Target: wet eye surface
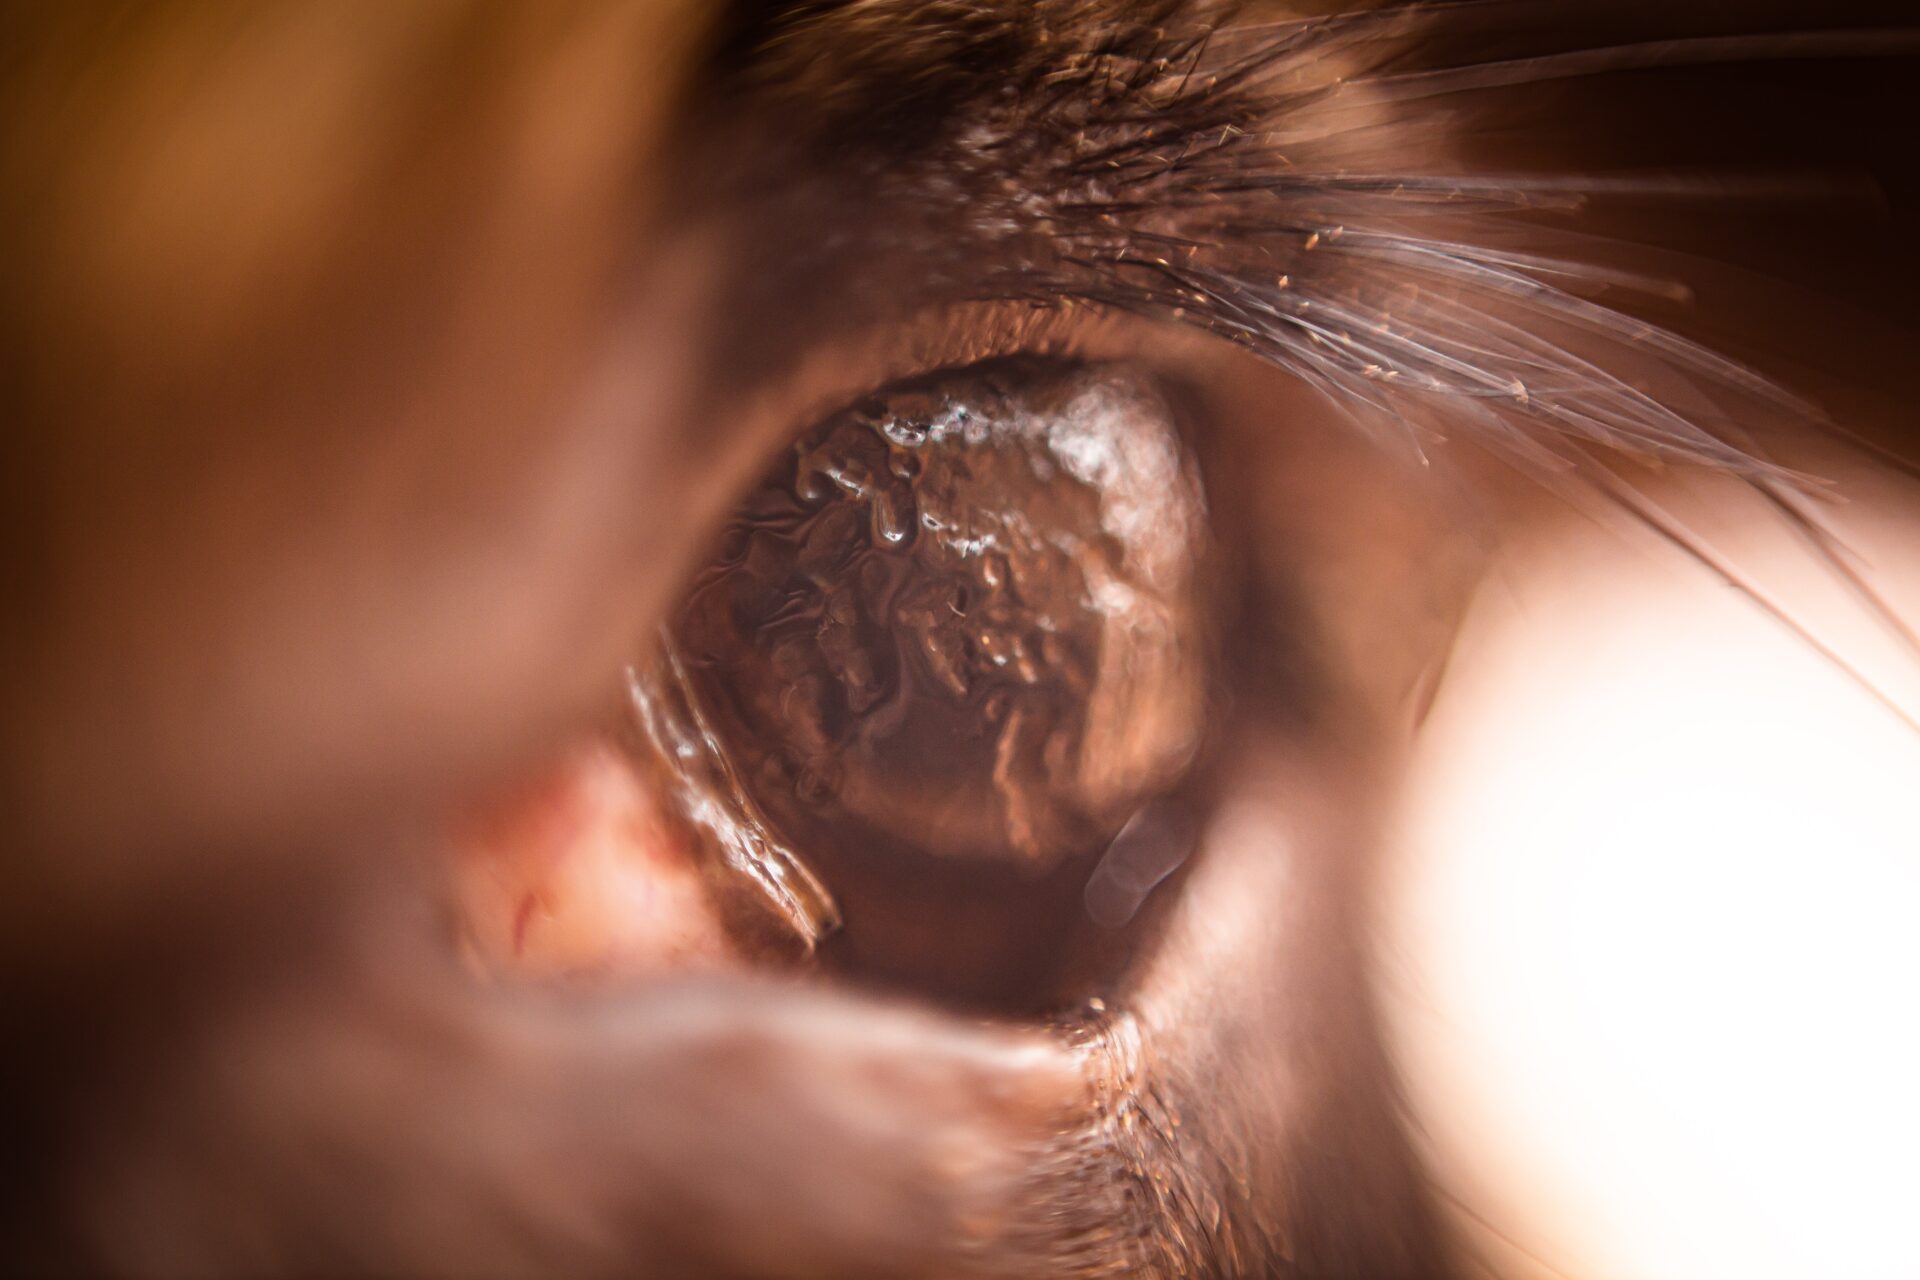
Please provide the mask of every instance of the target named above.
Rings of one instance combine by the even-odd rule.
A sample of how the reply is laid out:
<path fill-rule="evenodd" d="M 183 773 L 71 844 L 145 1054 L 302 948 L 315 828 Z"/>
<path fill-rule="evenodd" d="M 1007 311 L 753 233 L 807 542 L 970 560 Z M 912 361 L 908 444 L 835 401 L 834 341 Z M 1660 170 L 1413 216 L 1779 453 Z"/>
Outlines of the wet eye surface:
<path fill-rule="evenodd" d="M 714 715 L 723 743 L 781 825 L 803 840 L 855 837 L 890 857 L 1012 862 L 1039 872 L 1100 842 L 1189 759 L 1198 733 L 1204 674 L 1198 582 L 1205 509 L 1167 406 L 1147 384 L 1118 371 L 1011 364 L 938 376 L 876 397 L 810 431 L 748 497 L 673 629 L 696 694 Z"/>
<path fill-rule="evenodd" d="M 662 656 L 636 678 L 635 697 L 692 807 L 733 811 L 706 826 L 736 857 L 804 913 L 806 867 L 836 903 L 839 928 L 823 940 L 822 959 L 856 975 L 970 1003 L 1040 1007 L 1053 998 L 1085 922 L 1077 908 L 1091 867 L 1128 820 L 1179 782 L 1200 744 L 1209 679 L 1205 496 L 1168 401 L 1148 380 L 1121 367 L 1010 359 L 936 374 L 886 389 L 808 429 L 745 496 L 666 632 Z"/>
<path fill-rule="evenodd" d="M 533 792 L 483 824 L 479 905 L 489 955 L 521 970 L 677 968 L 709 957 L 807 959 L 844 978 L 982 1010 L 1037 1015 L 1075 1001 L 1129 946 L 1121 932 L 1192 841 L 1181 792 L 1202 749 L 1214 674 L 1216 596 L 1206 495 L 1173 402 L 1149 376 L 1127 366 L 1020 357 L 938 372 L 881 389 L 798 433 L 735 506 L 648 654 L 631 667 L 622 721 Z"/>

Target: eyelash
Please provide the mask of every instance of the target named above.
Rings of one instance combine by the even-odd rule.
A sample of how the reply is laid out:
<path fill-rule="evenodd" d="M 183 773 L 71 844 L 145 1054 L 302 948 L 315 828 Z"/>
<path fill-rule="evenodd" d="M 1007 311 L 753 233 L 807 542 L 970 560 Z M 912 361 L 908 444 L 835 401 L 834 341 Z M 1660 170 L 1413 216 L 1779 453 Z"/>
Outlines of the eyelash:
<path fill-rule="evenodd" d="M 890 179 L 873 209 L 940 242 L 937 274 L 959 272 L 965 296 L 1051 308 L 1080 304 L 1165 321 L 1238 344 L 1322 391 L 1331 402 L 1392 422 L 1439 412 L 1527 466 L 1573 462 L 1582 443 L 1647 458 L 1709 463 L 1774 487 L 1796 480 L 1758 456 L 1734 424 L 1752 413 L 1805 420 L 1814 409 L 1737 363 L 1586 296 L 1631 282 L 1569 254 L 1546 253 L 1537 228 L 1524 254 L 1500 248 L 1508 214 L 1580 206 L 1580 181 L 1476 174 L 1447 164 L 1460 124 L 1436 119 L 1429 98 L 1480 87 L 1401 67 L 1421 44 L 1473 33 L 1486 16 L 1476 4 L 1199 28 L 1133 26 L 1113 16 L 1092 25 L 1072 6 L 988 19 L 969 36 L 992 75 L 977 78 L 953 49 L 939 66 L 914 64 L 873 89 L 890 95 L 907 76 L 928 100 L 949 99 L 910 139 L 874 129 L 861 108 L 866 63 L 848 67 L 846 86 L 820 103 L 783 103 L 818 131 L 808 163 L 864 192 L 878 169 Z M 829 13 L 799 22 L 765 51 L 779 69 L 835 55 L 838 21 Z M 1653 364 L 1710 393 L 1684 412 L 1623 378 Z M 1508 81 L 1577 73 L 1550 60 L 1508 69 Z M 856 241 L 861 215 L 847 215 Z"/>
<path fill-rule="evenodd" d="M 937 274 L 959 273 L 959 294 L 1013 314 L 1125 316 L 1238 346 L 1319 392 L 1331 411 L 1418 452 L 1421 439 L 1464 433 L 1548 486 L 1620 489 L 1620 461 L 1702 463 L 1738 475 L 1809 527 L 1805 478 L 1766 461 L 1751 443 L 1753 422 L 1823 422 L 1819 410 L 1751 370 L 1591 296 L 1643 283 L 1550 248 L 1549 232 L 1528 222 L 1523 253 L 1505 249 L 1513 213 L 1580 207 L 1581 180 L 1488 176 L 1446 164 L 1459 121 L 1435 119 L 1429 98 L 1477 88 L 1401 70 L 1406 55 L 1430 37 L 1471 35 L 1484 13 L 1470 4 L 1179 32 L 1112 24 L 1081 31 L 1071 6 L 977 33 L 997 69 L 988 84 L 948 67 L 926 70 L 927 93 L 949 93 L 948 124 L 912 139 L 863 133 L 858 74 L 826 102 L 784 104 L 816 128 L 793 148 L 810 167 L 865 192 L 877 171 L 889 178 L 870 210 L 878 226 L 891 216 L 942 243 Z M 768 50 L 776 61 L 834 54 L 834 19 L 826 14 L 803 22 Z M 1693 539 L 1643 508 L 1633 514 L 1701 554 Z M 1647 376 L 1681 392 L 1686 403 L 1641 389 Z M 1551 60 L 1506 79 L 1564 74 Z M 858 242 L 862 214 L 848 214 L 849 237 Z M 1610 58 L 1632 66 L 1634 50 Z"/>

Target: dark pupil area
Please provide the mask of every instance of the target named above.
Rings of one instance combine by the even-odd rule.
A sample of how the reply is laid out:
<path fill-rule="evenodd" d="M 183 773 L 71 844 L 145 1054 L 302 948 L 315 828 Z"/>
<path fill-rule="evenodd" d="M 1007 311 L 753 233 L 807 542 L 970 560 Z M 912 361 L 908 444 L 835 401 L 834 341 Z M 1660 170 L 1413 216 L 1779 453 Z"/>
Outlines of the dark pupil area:
<path fill-rule="evenodd" d="M 786 839 L 830 874 L 843 861 L 880 868 L 988 867 L 1038 885 L 1054 870 L 1101 849 L 1130 814 L 1182 771 L 1198 735 L 1205 675 L 1196 579 L 1206 520 L 1198 482 L 1164 399 L 1142 378 L 1114 369 L 1018 360 L 929 376 L 834 415 L 801 438 L 743 503 L 690 597 L 675 634 L 693 686 L 738 774 Z M 952 875 L 937 872 L 916 885 L 954 884 Z M 856 903 L 848 903 L 848 931 L 861 929 Z"/>

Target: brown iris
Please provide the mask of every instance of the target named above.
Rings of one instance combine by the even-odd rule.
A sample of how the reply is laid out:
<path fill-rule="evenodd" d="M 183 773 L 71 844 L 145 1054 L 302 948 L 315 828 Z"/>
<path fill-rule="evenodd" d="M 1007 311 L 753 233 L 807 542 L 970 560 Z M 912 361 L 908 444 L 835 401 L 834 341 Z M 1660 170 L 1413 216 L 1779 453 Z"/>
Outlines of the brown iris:
<path fill-rule="evenodd" d="M 1042 924 L 1127 819 L 1180 776 L 1199 742 L 1207 679 L 1201 575 L 1206 519 L 1200 484 L 1166 401 L 1148 381 L 1122 370 L 1026 360 L 996 362 L 905 383 L 821 422 L 776 463 L 740 505 L 673 625 L 668 642 L 699 741 L 765 838 L 819 869 L 845 910 L 849 946 L 897 973 L 917 973 L 936 949 L 947 960 L 972 953 L 999 977 L 1058 952 L 1067 930 Z"/>

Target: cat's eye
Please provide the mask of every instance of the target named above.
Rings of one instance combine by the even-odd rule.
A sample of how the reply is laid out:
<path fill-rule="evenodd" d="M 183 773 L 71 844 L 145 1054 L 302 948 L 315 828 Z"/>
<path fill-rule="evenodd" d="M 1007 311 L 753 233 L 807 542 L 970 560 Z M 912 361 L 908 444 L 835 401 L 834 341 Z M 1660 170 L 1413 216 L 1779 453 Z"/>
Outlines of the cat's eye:
<path fill-rule="evenodd" d="M 610 733 L 651 800 L 649 812 L 740 927 L 847 975 L 975 1005 L 1034 1010 L 1065 998 L 1104 933 L 1121 923 L 1115 875 L 1093 876 L 1111 848 L 1138 862 L 1140 833 L 1180 829 L 1164 815 L 1203 744 L 1214 667 L 1215 599 L 1204 484 L 1172 400 L 1150 377 L 1126 366 L 1023 357 L 940 371 L 886 387 L 798 433 L 736 504 L 649 652 L 629 670 L 627 722 Z"/>

